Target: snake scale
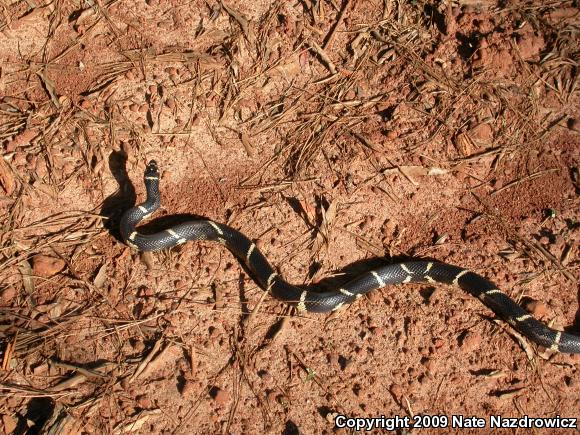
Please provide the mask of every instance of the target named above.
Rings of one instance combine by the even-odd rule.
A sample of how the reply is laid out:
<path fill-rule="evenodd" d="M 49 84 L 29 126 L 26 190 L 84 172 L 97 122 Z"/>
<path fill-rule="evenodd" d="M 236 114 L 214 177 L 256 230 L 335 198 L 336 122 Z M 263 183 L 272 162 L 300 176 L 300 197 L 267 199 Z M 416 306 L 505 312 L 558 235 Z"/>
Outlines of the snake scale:
<path fill-rule="evenodd" d="M 387 265 L 365 273 L 334 291 L 313 292 L 291 285 L 281 278 L 253 242 L 240 232 L 228 226 L 208 220 L 194 220 L 182 223 L 155 234 L 142 234 L 135 229 L 136 225 L 160 207 L 159 173 L 156 161 L 150 161 L 145 170 L 144 178 L 147 194 L 146 201 L 127 210 L 121 218 L 120 230 L 123 240 L 131 247 L 141 251 L 153 251 L 172 247 L 190 240 L 207 240 L 220 242 L 245 264 L 251 272 L 258 285 L 278 299 L 296 306 L 298 311 L 319 313 L 333 311 L 353 302 L 368 292 L 390 285 L 414 282 L 451 284 L 470 293 L 532 342 L 558 352 L 580 354 L 580 337 L 550 328 L 537 320 L 488 280 L 475 273 L 463 268 L 434 261 L 411 261 Z"/>

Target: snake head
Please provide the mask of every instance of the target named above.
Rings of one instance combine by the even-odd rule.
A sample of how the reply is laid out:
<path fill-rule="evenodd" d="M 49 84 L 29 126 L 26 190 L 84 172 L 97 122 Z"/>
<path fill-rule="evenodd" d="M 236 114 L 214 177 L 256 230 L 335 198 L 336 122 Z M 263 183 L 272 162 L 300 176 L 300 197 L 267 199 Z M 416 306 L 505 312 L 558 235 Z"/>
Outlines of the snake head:
<path fill-rule="evenodd" d="M 148 164 L 145 170 L 144 174 L 145 178 L 151 177 L 152 178 L 157 178 L 159 177 L 159 173 L 156 161 L 155 160 L 151 160 Z"/>

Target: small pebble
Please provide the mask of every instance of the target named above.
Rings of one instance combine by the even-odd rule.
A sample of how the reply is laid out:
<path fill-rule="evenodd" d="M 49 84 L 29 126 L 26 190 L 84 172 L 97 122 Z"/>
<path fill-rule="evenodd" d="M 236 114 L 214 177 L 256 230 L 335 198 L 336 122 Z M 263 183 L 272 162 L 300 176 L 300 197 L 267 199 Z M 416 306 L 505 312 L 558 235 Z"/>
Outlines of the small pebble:
<path fill-rule="evenodd" d="M 215 394 L 213 398 L 216 403 L 221 406 L 226 405 L 230 400 L 230 395 L 227 391 L 217 388 L 216 389 Z"/>
<path fill-rule="evenodd" d="M 396 384 L 392 384 L 390 388 L 390 390 L 391 394 L 395 397 L 397 401 L 400 401 L 403 395 L 403 389 L 400 385 Z"/>
<path fill-rule="evenodd" d="M 165 103 L 168 108 L 173 109 L 175 108 L 176 104 L 174 99 L 170 97 L 170 98 L 167 99 Z"/>
<path fill-rule="evenodd" d="M 269 391 L 267 395 L 267 400 L 271 403 L 277 403 L 278 401 L 278 394 L 274 391 Z"/>
<path fill-rule="evenodd" d="M 548 308 L 546 304 L 540 301 L 534 300 L 527 303 L 526 303 L 525 307 L 533 316 L 538 318 L 542 318 L 546 316 L 548 312 Z"/>
<path fill-rule="evenodd" d="M 27 163 L 26 160 L 26 154 L 23 152 L 19 151 L 15 153 L 13 158 L 13 162 L 15 166 L 23 166 Z"/>
<path fill-rule="evenodd" d="M 482 338 L 478 333 L 472 332 L 468 332 L 461 341 L 460 346 L 461 349 L 464 353 L 468 353 L 474 350 L 480 346 Z"/>
<path fill-rule="evenodd" d="M 145 345 L 143 341 L 138 340 L 133 343 L 131 343 L 132 345 L 133 350 L 138 353 L 140 353 L 144 351 L 145 349 Z"/>
<path fill-rule="evenodd" d="M 164 20 L 157 23 L 157 27 L 164 30 L 171 30 L 172 26 L 173 26 L 172 21 L 168 20 Z"/>
<path fill-rule="evenodd" d="M 433 371 L 435 367 L 435 363 L 433 359 L 429 358 L 426 358 L 421 361 L 421 363 L 422 363 L 429 373 L 433 373 Z"/>
<path fill-rule="evenodd" d="M 43 255 L 36 255 L 33 259 L 33 274 L 44 277 L 49 277 L 53 276 L 65 268 L 65 262 L 61 259 Z"/>
<path fill-rule="evenodd" d="M 0 295 L 0 301 L 3 306 L 10 306 L 17 293 L 15 288 L 12 286 L 8 286 Z"/>
<path fill-rule="evenodd" d="M 2 420 L 4 427 L 5 432 L 3 432 L 9 434 L 11 433 L 15 433 L 16 429 L 18 425 L 18 420 L 11 416 L 7 414 L 3 414 L 5 415 L 2 415 Z"/>
<path fill-rule="evenodd" d="M 153 407 L 152 400 L 145 395 L 141 395 L 136 398 L 136 401 L 139 407 L 145 409 L 149 409 Z"/>
<path fill-rule="evenodd" d="M 208 329 L 209 334 L 210 338 L 217 338 L 220 334 L 218 329 L 212 326 L 211 325 Z"/>
<path fill-rule="evenodd" d="M 264 382 L 271 382 L 273 381 L 273 377 L 269 372 L 263 371 L 265 372 L 261 372 L 259 375 Z"/>
<path fill-rule="evenodd" d="M 489 142 L 493 137 L 493 132 L 492 128 L 489 124 L 485 123 L 480 123 L 472 128 L 469 133 L 469 135 L 474 141 Z"/>

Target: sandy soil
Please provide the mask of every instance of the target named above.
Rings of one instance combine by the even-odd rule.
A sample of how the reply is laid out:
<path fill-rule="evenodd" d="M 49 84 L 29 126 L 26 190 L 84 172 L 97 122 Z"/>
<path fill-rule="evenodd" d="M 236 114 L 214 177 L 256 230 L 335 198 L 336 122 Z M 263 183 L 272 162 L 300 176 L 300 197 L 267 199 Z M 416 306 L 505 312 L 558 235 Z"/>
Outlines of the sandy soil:
<path fill-rule="evenodd" d="M 1 422 L 6 433 L 184 433 L 352 433 L 334 426 L 335 416 L 365 417 L 464 416 L 544 417 L 580 417 L 580 358 L 547 352 L 523 339 L 474 297 L 444 286 L 404 285 L 378 290 L 337 314 L 298 316 L 292 308 L 263 294 L 235 258 L 219 244 L 192 243 L 144 257 L 120 243 L 117 226 L 122 212 L 144 198 L 142 170 L 153 157 L 161 164 L 163 207 L 148 229 L 166 228 L 179 215 L 198 215 L 229 224 L 250 236 L 289 282 L 331 288 L 377 265 L 412 257 L 428 258 L 467 267 L 487 277 L 544 322 L 580 335 L 579 236 L 578 10 L 572 1 L 283 1 L 119 0 L 46 2 L 5 0 L 0 7 L 0 170 Z M 486 433 L 521 433 L 523 429 L 487 429 Z M 448 428 L 444 432 L 483 432 Z"/>

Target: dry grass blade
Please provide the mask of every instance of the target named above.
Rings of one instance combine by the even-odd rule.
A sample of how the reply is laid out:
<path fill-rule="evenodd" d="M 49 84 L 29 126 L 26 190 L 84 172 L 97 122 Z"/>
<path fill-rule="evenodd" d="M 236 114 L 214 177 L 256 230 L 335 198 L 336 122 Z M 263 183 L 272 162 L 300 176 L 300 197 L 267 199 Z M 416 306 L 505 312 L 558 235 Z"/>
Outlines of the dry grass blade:
<path fill-rule="evenodd" d="M 254 147 L 251 142 L 248 134 L 244 132 L 240 132 L 240 139 L 248 156 L 253 158 L 255 154 Z"/>
<path fill-rule="evenodd" d="M 130 381 L 133 381 L 143 374 L 147 367 L 153 359 L 159 352 L 165 340 L 157 340 L 154 345 L 152 349 L 138 366 L 135 371 L 130 378 Z"/>
<path fill-rule="evenodd" d="M 133 422 L 124 424 L 122 423 L 117 426 L 113 429 L 113 434 L 118 435 L 128 433 L 137 432 L 141 432 L 145 424 L 153 418 L 162 414 L 162 411 L 159 409 L 153 409 L 151 410 L 144 410 L 139 413 L 137 418 Z"/>
<path fill-rule="evenodd" d="M 533 173 L 525 177 L 515 180 L 496 190 L 491 193 L 492 196 L 497 194 L 505 190 L 516 186 L 524 182 L 533 180 L 539 177 L 548 173 L 558 172 L 561 169 L 557 168 L 553 168 L 544 170 Z"/>
<path fill-rule="evenodd" d="M 52 102 L 57 108 L 61 108 L 61 104 L 57 95 L 54 82 L 47 76 L 46 70 L 42 71 L 37 71 L 37 74 L 42 81 L 45 88 L 49 95 Z"/>
<path fill-rule="evenodd" d="M 11 169 L 7 162 L 2 158 L 0 158 L 0 185 L 4 190 L 9 197 L 13 194 L 16 187 L 16 181 Z"/>
<path fill-rule="evenodd" d="M 106 378 L 106 374 L 97 371 L 101 369 L 106 369 L 109 367 L 109 363 L 105 364 L 100 364 L 99 366 L 92 369 L 89 369 L 75 365 L 61 362 L 55 360 L 51 360 L 49 365 L 67 370 L 71 370 L 79 373 L 84 375 L 89 378 L 91 377 Z"/>
<path fill-rule="evenodd" d="M 2 262 L 0 262 L 0 275 L 7 270 L 8 267 L 18 263 L 23 259 L 28 257 L 31 252 L 37 252 L 50 245 L 59 246 L 70 246 L 85 243 L 103 233 L 100 216 L 86 212 L 62 212 L 39 220 L 22 227 L 11 229 L 13 239 L 16 240 L 19 245 L 25 249 L 15 256 L 7 258 Z"/>
<path fill-rule="evenodd" d="M 101 364 L 96 368 L 89 371 L 85 369 L 67 364 L 52 362 L 53 365 L 64 368 L 68 370 L 75 370 L 79 373 L 64 381 L 58 383 L 50 388 L 51 391 L 58 392 L 65 390 L 72 389 L 85 382 L 89 377 L 97 377 L 101 378 L 105 377 L 107 373 L 117 366 L 117 364 L 108 362 Z M 101 370 L 103 371 L 96 371 Z"/>
<path fill-rule="evenodd" d="M 15 397 L 24 398 L 59 398 L 70 395 L 70 392 L 48 392 L 43 389 L 39 389 L 20 385 L 16 385 L 8 383 L 0 382 L 0 388 L 5 396 L 9 394 Z"/>
<path fill-rule="evenodd" d="M 12 363 L 11 363 L 17 338 L 16 334 L 13 339 L 8 343 L 7 343 L 5 348 L 4 351 L 2 365 L 2 370 L 6 371 L 11 369 L 12 367 Z"/>
<path fill-rule="evenodd" d="M 509 376 L 507 375 L 509 374 L 502 370 L 493 370 L 488 373 L 486 373 L 482 375 L 480 375 L 490 379 L 492 379 L 503 378 Z"/>
<path fill-rule="evenodd" d="M 49 419 L 47 419 L 42 428 L 42 433 L 48 435 L 62 435 L 72 433 L 79 433 L 85 425 L 80 421 L 71 415 L 65 407 L 59 403 L 57 403 L 52 412 L 52 414 Z"/>
<path fill-rule="evenodd" d="M 225 2 L 221 1 L 221 5 L 232 18 L 239 24 L 246 39 L 250 40 L 250 35 L 248 19 L 241 13 L 235 9 L 227 5 Z"/>
<path fill-rule="evenodd" d="M 18 108 L 7 103 L 0 103 L 0 114 L 2 117 L 2 123 L 0 123 L 0 139 L 5 139 L 13 137 L 17 138 L 18 133 L 24 131 L 27 124 L 28 118 L 28 114 L 19 110 Z M 17 143 L 21 142 L 19 139 Z"/>
<path fill-rule="evenodd" d="M 334 37 L 338 28 L 342 23 L 345 17 L 345 15 L 349 8 L 351 4 L 351 0 L 344 0 L 336 21 L 327 35 L 324 40 L 322 47 L 324 49 L 330 48 L 334 39 Z"/>
<path fill-rule="evenodd" d="M 330 240 L 330 233 L 336 217 L 337 206 L 337 202 L 329 202 L 328 207 L 324 207 L 324 204 L 320 206 L 321 211 L 322 219 L 319 227 L 317 232 L 313 247 L 313 254 L 317 255 L 322 249 L 324 247 L 328 248 Z"/>
<path fill-rule="evenodd" d="M 525 388 L 517 388 L 517 389 L 502 391 L 498 391 L 496 394 L 497 398 L 505 400 L 512 399 L 523 394 L 527 389 Z"/>
<path fill-rule="evenodd" d="M 30 297 L 34 292 L 34 277 L 33 279 L 34 274 L 32 268 L 28 260 L 22 260 L 19 265 L 19 269 L 22 279 L 23 286 L 26 292 Z"/>
<path fill-rule="evenodd" d="M 443 76 L 437 71 L 429 65 L 425 63 L 418 54 L 406 44 L 402 42 L 395 36 L 391 36 L 391 40 L 387 39 L 376 30 L 371 30 L 371 35 L 381 42 L 393 45 L 399 54 L 407 58 L 411 64 L 417 67 L 426 75 L 432 79 L 434 83 L 451 93 L 458 93 L 458 85 L 449 77 Z"/>
<path fill-rule="evenodd" d="M 562 263 L 553 255 L 548 251 L 542 245 L 535 241 L 531 241 L 533 247 L 538 251 L 546 258 L 556 266 L 557 266 L 560 271 L 571 281 L 576 284 L 577 280 L 574 276 L 570 271 L 563 267 Z"/>
<path fill-rule="evenodd" d="M 337 69 L 336 67 L 325 50 L 321 47 L 314 41 L 310 40 L 309 44 L 312 49 L 318 56 L 328 70 L 333 75 L 337 74 Z"/>
<path fill-rule="evenodd" d="M 107 263 L 104 263 L 99 269 L 94 279 L 93 284 L 96 288 L 102 288 L 107 278 Z"/>
<path fill-rule="evenodd" d="M 103 91 L 107 88 L 112 85 L 126 73 L 134 68 L 134 62 L 121 62 L 119 63 L 113 63 L 104 65 L 105 72 L 98 77 L 90 88 L 83 93 L 83 95 L 88 97 Z"/>
<path fill-rule="evenodd" d="M 384 258 L 387 254 L 383 248 L 361 236 L 357 234 L 347 230 L 345 231 L 349 232 L 356 240 L 356 245 L 365 251 L 370 253 L 374 256 L 378 258 Z"/>

